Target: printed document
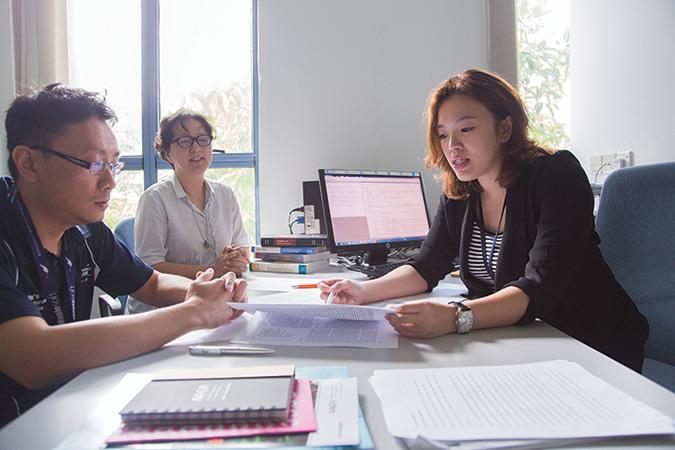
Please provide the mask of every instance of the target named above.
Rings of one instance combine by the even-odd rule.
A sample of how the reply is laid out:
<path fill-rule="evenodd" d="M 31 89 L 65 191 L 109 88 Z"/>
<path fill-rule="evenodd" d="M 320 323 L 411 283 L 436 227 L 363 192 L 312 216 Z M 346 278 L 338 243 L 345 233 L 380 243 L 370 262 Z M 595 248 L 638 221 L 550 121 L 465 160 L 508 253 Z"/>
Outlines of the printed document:
<path fill-rule="evenodd" d="M 360 443 L 358 416 L 358 391 L 356 378 L 342 378 L 340 379 L 327 379 L 318 381 L 318 388 L 315 405 L 315 411 L 317 430 L 309 434 L 306 445 L 310 447 L 335 446 L 354 446 Z"/>
<path fill-rule="evenodd" d="M 577 364 L 569 361 L 552 361 L 520 365 L 375 371 L 373 382 L 380 399 L 389 431 L 395 436 L 412 439 L 420 435 L 433 440 L 546 439 L 659 434 L 675 434 L 675 424 L 673 419 L 626 394 L 593 375 Z"/>
<path fill-rule="evenodd" d="M 254 298 L 252 303 L 239 303 L 227 302 L 231 307 L 253 313 L 258 311 L 270 313 L 309 317 L 363 321 L 369 321 L 384 320 L 385 315 L 394 311 L 385 307 L 338 304 L 325 304 L 319 295 L 319 291 L 309 290 L 302 292 L 291 292 Z"/>
<path fill-rule="evenodd" d="M 354 305 L 336 304 L 323 304 L 319 305 L 311 304 L 268 304 L 246 303 L 237 303 L 227 302 L 232 308 L 245 311 L 252 313 L 260 311 L 272 314 L 280 314 L 307 317 L 333 319 L 339 319 L 353 321 L 376 321 L 385 320 L 384 315 L 395 312 L 387 307 L 378 307 Z"/>
<path fill-rule="evenodd" d="M 293 346 L 328 347 L 394 348 L 398 348 L 398 335 L 386 320 L 376 321 L 341 320 L 294 316 L 290 315 L 261 313 L 256 315 L 248 322 L 247 327 L 231 342 L 240 343 Z"/>
<path fill-rule="evenodd" d="M 243 315 L 233 321 L 228 322 L 214 329 L 202 330 L 197 330 L 183 335 L 164 345 L 164 347 L 171 347 L 192 345 L 212 342 L 227 341 L 234 337 L 244 328 L 246 323 L 250 318 L 245 315 Z"/>

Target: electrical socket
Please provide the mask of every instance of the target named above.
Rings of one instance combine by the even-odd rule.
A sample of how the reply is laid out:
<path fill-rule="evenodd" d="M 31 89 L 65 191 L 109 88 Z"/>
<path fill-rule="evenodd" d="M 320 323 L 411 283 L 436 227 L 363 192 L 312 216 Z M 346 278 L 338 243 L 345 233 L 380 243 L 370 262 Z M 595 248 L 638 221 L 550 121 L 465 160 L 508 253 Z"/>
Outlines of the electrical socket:
<path fill-rule="evenodd" d="M 615 164 L 616 168 L 619 168 L 633 166 L 633 152 L 629 150 L 625 152 L 616 153 Z"/>
<path fill-rule="evenodd" d="M 602 180 L 613 170 L 618 168 L 632 166 L 633 164 L 633 152 L 629 150 L 630 151 L 615 153 L 601 155 L 591 156 L 590 161 L 591 169 L 591 173 L 593 177 L 593 182 L 598 182 Z"/>

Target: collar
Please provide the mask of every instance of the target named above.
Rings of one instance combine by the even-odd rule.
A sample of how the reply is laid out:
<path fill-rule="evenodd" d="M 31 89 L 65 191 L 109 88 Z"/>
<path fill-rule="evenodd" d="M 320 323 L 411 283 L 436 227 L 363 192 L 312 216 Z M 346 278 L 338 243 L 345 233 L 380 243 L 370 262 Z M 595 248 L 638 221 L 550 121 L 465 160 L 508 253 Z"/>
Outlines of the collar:
<path fill-rule="evenodd" d="M 175 171 L 170 179 L 170 181 L 177 197 L 181 199 L 184 198 L 189 201 L 189 198 L 176 174 L 175 175 Z M 215 193 L 214 189 L 210 181 L 204 178 L 204 182 L 206 186 L 205 209 L 210 203 L 212 198 L 214 197 Z"/>

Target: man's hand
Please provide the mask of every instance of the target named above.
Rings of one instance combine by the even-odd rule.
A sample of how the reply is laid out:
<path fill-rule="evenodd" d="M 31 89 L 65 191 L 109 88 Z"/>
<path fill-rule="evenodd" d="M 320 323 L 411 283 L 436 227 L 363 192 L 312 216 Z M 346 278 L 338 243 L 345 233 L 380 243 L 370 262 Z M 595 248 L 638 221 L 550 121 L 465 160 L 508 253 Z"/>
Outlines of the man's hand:
<path fill-rule="evenodd" d="M 243 280 L 237 280 L 234 272 L 228 272 L 223 277 L 214 278 L 214 270 L 210 268 L 203 272 L 199 272 L 196 278 L 190 285 L 186 294 L 185 303 L 194 307 L 201 322 L 200 328 L 212 329 L 219 326 L 227 321 L 238 317 L 241 313 L 236 313 L 225 303 L 229 301 L 247 302 L 246 291 L 247 282 Z"/>

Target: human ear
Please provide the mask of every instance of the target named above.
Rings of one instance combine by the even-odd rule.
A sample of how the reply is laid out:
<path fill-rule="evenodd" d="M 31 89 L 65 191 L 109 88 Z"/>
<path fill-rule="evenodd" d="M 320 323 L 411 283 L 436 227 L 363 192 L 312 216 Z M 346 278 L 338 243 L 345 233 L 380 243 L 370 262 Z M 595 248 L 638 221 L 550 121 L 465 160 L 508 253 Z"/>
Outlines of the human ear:
<path fill-rule="evenodd" d="M 163 152 L 163 159 L 168 162 L 168 163 L 173 165 L 174 163 L 172 159 L 171 154 L 168 149 Z"/>
<path fill-rule="evenodd" d="M 500 143 L 504 143 L 508 142 L 512 135 L 512 117 L 509 115 L 502 120 L 499 125 L 499 137 Z"/>
<path fill-rule="evenodd" d="M 25 179 L 29 181 L 35 181 L 40 177 L 36 165 L 36 160 L 30 147 L 23 145 L 19 145 L 13 148 L 11 155 L 12 159 L 16 167 L 18 173 Z"/>

